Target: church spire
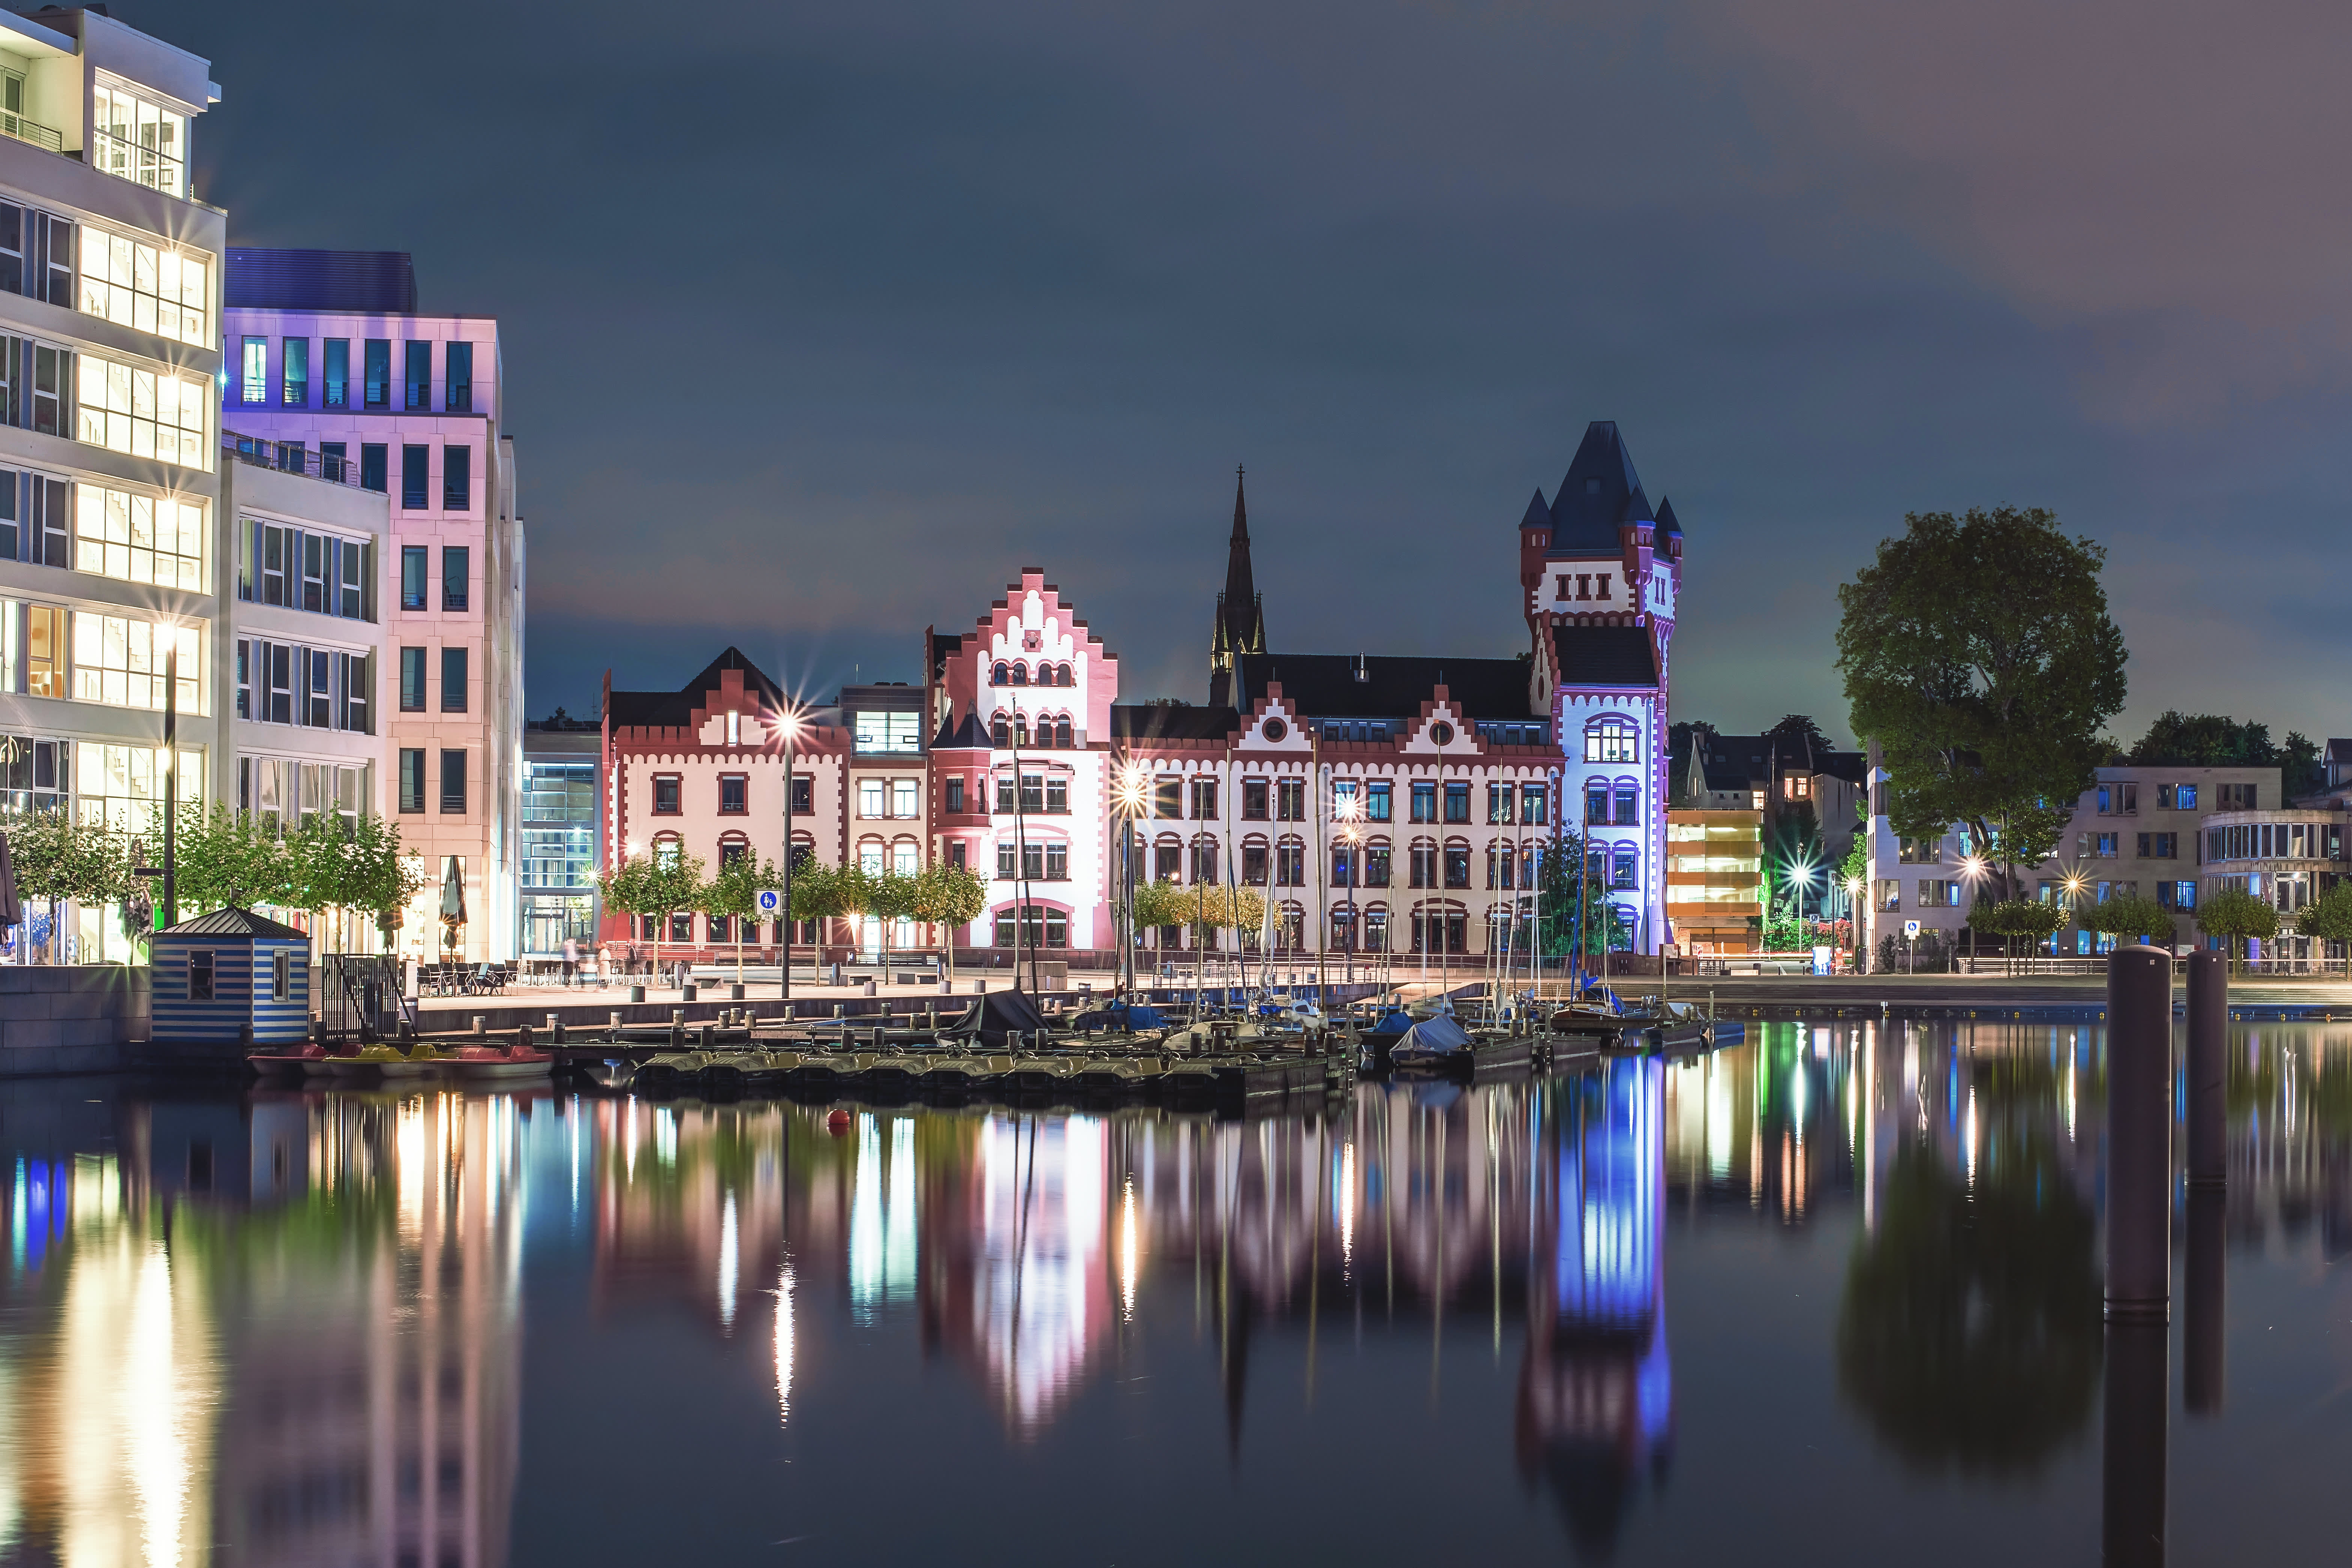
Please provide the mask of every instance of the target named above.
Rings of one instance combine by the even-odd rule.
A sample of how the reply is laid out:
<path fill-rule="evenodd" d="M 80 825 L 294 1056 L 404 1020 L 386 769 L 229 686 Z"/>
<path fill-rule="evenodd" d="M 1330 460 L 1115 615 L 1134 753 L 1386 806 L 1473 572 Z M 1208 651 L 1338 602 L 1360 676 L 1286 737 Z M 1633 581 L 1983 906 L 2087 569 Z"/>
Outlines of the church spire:
<path fill-rule="evenodd" d="M 1265 653 L 1265 644 L 1261 601 L 1255 586 L 1246 516 L 1244 470 L 1237 465 L 1235 501 L 1224 588 L 1219 595 L 1213 631 L 1212 664 L 1212 703 L 1223 704 L 1233 700 L 1231 677 L 1237 655 Z"/>

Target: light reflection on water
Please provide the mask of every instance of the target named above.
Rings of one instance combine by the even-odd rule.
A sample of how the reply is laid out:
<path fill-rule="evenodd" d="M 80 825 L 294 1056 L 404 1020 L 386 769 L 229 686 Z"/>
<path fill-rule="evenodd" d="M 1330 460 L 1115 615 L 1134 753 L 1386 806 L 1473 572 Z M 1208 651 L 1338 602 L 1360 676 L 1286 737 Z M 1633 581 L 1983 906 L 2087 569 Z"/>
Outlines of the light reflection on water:
<path fill-rule="evenodd" d="M 857 1515 L 873 1561 L 958 1543 L 955 1512 L 892 1500 L 907 1476 L 1033 1511 L 1022 1560 L 1189 1561 L 1247 1540 L 1281 1557 L 1300 1482 L 1356 1496 L 1315 1539 L 1374 1561 L 1515 1544 L 1575 1559 L 1670 1561 L 1744 1545 L 1749 1521 L 1899 1476 L 1871 1505 L 1901 1529 L 1937 1518 L 1927 1559 L 1996 1540 L 2028 1561 L 2067 1559 L 2097 1521 L 2098 1253 L 2103 1087 L 2098 1031 L 2069 1026 L 1766 1025 L 1751 1045 L 1684 1064 L 1623 1060 L 1572 1077 L 1476 1086 L 1370 1084 L 1322 1111 L 1243 1120 L 1168 1113 L 857 1107 L 837 1135 L 818 1106 L 433 1092 L 145 1098 L 110 1086 L 13 1084 L 0 1099 L 7 1270 L 0 1307 L 0 1561 L 85 1563 L 463 1563 L 629 1560 L 674 1528 L 658 1484 L 581 1488 L 583 1472 L 667 1473 L 700 1498 L 713 1561 L 793 1535 L 795 1517 Z M 2341 1291 L 2330 1268 L 2352 1242 L 2352 1030 L 2247 1029 L 2231 1048 L 2231 1284 L 2266 1304 Z M 2233 1443 L 2283 1430 L 2277 1362 L 2341 1379 L 2352 1354 L 2308 1322 L 2299 1341 L 2252 1343 L 2254 1375 L 2214 1396 Z M 2186 1538 L 2251 1498 L 2204 1498 L 2186 1474 L 2171 1507 Z M 1172 1485 L 1203 1506 L 1132 1522 Z M 1382 1480 L 1427 1469 L 1429 1490 Z"/>

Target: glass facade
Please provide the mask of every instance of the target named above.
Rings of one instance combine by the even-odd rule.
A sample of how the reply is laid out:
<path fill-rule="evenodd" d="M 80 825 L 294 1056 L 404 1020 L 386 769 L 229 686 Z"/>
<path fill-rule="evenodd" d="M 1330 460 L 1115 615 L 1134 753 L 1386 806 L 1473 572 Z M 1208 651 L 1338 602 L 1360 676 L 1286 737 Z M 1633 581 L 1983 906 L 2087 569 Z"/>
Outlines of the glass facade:
<path fill-rule="evenodd" d="M 520 951 L 529 956 L 559 956 L 567 936 L 585 946 L 594 940 L 596 919 L 596 764 L 592 761 L 526 760 L 522 781 L 522 852 L 520 887 Z"/>

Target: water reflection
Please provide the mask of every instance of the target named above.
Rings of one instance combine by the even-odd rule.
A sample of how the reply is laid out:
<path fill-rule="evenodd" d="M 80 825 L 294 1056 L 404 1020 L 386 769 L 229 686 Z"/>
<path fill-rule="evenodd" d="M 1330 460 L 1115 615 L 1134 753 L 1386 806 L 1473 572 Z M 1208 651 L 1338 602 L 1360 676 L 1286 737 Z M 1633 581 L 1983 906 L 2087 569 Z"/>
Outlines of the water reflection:
<path fill-rule="evenodd" d="M 1007 1456 L 1036 1451 L 1115 1401 L 1145 1425 L 1213 1409 L 1223 1486 L 1346 1441 L 1383 1452 L 1422 1440 L 1542 1504 L 1517 1513 L 1584 1560 L 1645 1550 L 1671 1470 L 1689 1471 L 1694 1408 L 1721 1413 L 1729 1353 L 1706 1336 L 1728 1309 L 1685 1286 L 1670 1338 L 1667 1277 L 1692 1248 L 1723 1260 L 1763 1237 L 1822 1243 L 1825 1307 L 1778 1350 L 1817 1379 L 1828 1414 L 1921 1484 L 1969 1487 L 2066 1475 L 2060 1457 L 2092 1444 L 2102 1364 L 2095 1242 L 2103 1092 L 2096 1032 L 2063 1027 L 1771 1025 L 1742 1049 L 1681 1064 L 1624 1060 L 1558 1079 L 1484 1085 L 1370 1085 L 1316 1111 L 1239 1121 L 1171 1112 L 832 1107 L 437 1093 L 111 1099 L 111 1090 L 21 1089 L 0 1106 L 6 1280 L 0 1300 L 0 1562 L 503 1564 L 521 1495 L 525 1277 L 530 1317 L 579 1326 L 539 1400 L 597 1375 L 575 1351 L 656 1372 L 669 1400 L 635 1413 L 647 1448 L 702 1452 L 706 1423 L 740 1398 L 769 1437 L 885 1469 L 945 1393 L 874 1380 L 877 1366 L 936 1364 L 990 1412 Z M 2335 1259 L 2352 1239 L 2352 1031 L 2256 1030 L 2232 1040 L 2229 1195 L 2180 1218 L 2191 1260 L 2190 1408 L 2220 1411 L 2223 1252 Z M 1148 1481 L 1091 1444 L 1045 1467 L 995 1472 L 998 1492 L 1139 1505 Z M 1789 1416 L 1749 1407 L 1734 1447 Z M 1328 1407 L 1350 1427 L 1299 1434 Z M 698 1358 L 663 1343 L 682 1325 Z"/>

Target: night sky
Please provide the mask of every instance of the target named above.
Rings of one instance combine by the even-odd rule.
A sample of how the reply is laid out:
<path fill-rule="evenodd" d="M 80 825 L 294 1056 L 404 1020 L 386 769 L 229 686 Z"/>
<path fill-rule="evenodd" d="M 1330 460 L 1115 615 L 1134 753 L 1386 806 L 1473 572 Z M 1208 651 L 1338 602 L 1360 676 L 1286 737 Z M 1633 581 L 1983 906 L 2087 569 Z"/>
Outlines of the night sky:
<path fill-rule="evenodd" d="M 2345 570 L 2348 206 L 2340 199 L 2352 13 L 2340 7 L 2094 3 L 1892 7 L 1843 0 L 1588 5 L 1399 4 L 339 6 L 119 3 L 116 16 L 211 58 L 225 100 L 195 127 L 200 194 L 229 208 L 234 243 L 413 251 L 424 308 L 499 316 L 530 547 L 530 706 L 587 712 L 608 664 L 623 686 L 675 687 L 730 641 L 814 695 L 847 678 L 919 680 L 922 627 L 966 629 L 1024 564 L 1043 565 L 1124 661 L 1125 695 L 1202 698 L 1236 463 L 1246 464 L 1258 580 L 1276 650 L 1507 655 L 1519 651 L 1514 528 L 1534 487 L 1553 493 L 1588 419 L 1619 420 L 1652 499 L 1671 496 L 1688 536 L 1674 709 L 1732 730 L 1809 710 L 1843 739 L 1832 593 L 1908 510 L 2042 504 L 2110 549 L 2109 593 L 2133 653 L 2126 738 L 2163 707 L 2209 708 L 2326 737 L 2347 631 L 2326 590 Z"/>

